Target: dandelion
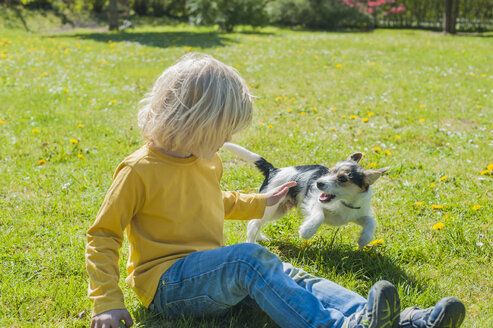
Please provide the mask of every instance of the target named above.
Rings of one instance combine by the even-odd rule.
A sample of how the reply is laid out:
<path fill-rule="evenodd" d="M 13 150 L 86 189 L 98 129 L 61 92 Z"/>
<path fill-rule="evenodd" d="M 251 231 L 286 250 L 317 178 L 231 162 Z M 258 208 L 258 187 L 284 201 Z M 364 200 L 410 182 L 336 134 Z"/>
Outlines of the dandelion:
<path fill-rule="evenodd" d="M 493 171 L 493 162 L 492 164 L 488 164 L 487 168 L 489 171 Z"/>
<path fill-rule="evenodd" d="M 68 89 L 64 89 L 63 91 L 64 93 L 68 93 L 70 91 Z"/>
<path fill-rule="evenodd" d="M 420 122 L 422 123 L 426 121 L 425 120 L 424 118 L 420 118 L 419 121 Z"/>
<path fill-rule="evenodd" d="M 413 204 L 416 206 L 421 206 L 425 203 L 423 202 L 417 202 Z"/>
<path fill-rule="evenodd" d="M 317 120 L 322 120 L 322 117 L 321 116 L 317 116 L 316 119 Z"/>
<path fill-rule="evenodd" d="M 446 207 L 446 205 L 431 205 L 431 208 L 434 209 L 442 209 Z"/>
<path fill-rule="evenodd" d="M 382 239 L 376 239 L 372 241 L 367 245 L 370 247 L 375 247 L 380 246 L 384 244 L 384 240 Z"/>
<path fill-rule="evenodd" d="M 341 118 L 344 119 L 348 116 L 345 115 L 342 115 Z"/>
<path fill-rule="evenodd" d="M 73 139 L 73 138 L 68 141 L 73 144 L 78 144 L 79 142 L 79 140 L 75 139 Z"/>
<path fill-rule="evenodd" d="M 481 207 L 481 205 L 477 204 L 475 204 L 472 209 L 475 211 L 478 211 Z"/>
<path fill-rule="evenodd" d="M 477 107 L 478 109 L 482 109 L 482 105 L 478 105 Z"/>
<path fill-rule="evenodd" d="M 282 99 L 282 97 L 281 96 L 277 96 L 276 99 L 276 101 L 281 101 Z"/>
<path fill-rule="evenodd" d="M 430 183 L 430 187 L 432 188 L 436 186 L 436 184 L 434 183 Z"/>
<path fill-rule="evenodd" d="M 2 120 L 0 120 L 0 125 L 4 125 L 6 123 Z"/>
<path fill-rule="evenodd" d="M 419 108 L 420 107 L 421 108 L 425 108 L 425 105 L 424 104 L 420 104 Z"/>
<path fill-rule="evenodd" d="M 307 113 L 304 111 L 303 111 L 299 114 L 302 116 L 303 116 Z"/>
<path fill-rule="evenodd" d="M 272 129 L 273 127 L 270 123 L 267 127 L 268 129 Z"/>
<path fill-rule="evenodd" d="M 45 72 L 44 73 L 43 71 L 42 76 L 47 76 L 49 74 Z"/>
<path fill-rule="evenodd" d="M 375 115 L 373 112 L 368 112 L 368 117 L 371 117 Z"/>
<path fill-rule="evenodd" d="M 370 163 L 367 165 L 371 168 L 376 168 L 377 166 L 377 164 L 373 162 L 371 163 Z"/>
<path fill-rule="evenodd" d="M 114 100 L 110 100 L 110 104 L 116 104 L 117 102 L 117 100 L 113 99 Z"/>
<path fill-rule="evenodd" d="M 77 156 L 79 159 L 83 159 L 84 158 L 83 154 L 77 154 Z"/>
<path fill-rule="evenodd" d="M 434 231 L 438 231 L 443 229 L 445 225 L 443 222 L 439 222 L 435 224 L 434 224 L 432 228 Z"/>
<path fill-rule="evenodd" d="M 443 176 L 438 180 L 441 181 L 445 181 L 448 177 L 447 176 Z"/>
<path fill-rule="evenodd" d="M 336 110 L 337 112 L 337 108 L 335 107 L 333 107 L 332 110 L 333 111 L 335 112 Z"/>
<path fill-rule="evenodd" d="M 362 122 L 365 123 L 366 123 L 370 120 L 367 118 L 362 118 Z"/>
<path fill-rule="evenodd" d="M 312 106 L 312 111 L 317 112 L 317 108 L 313 107 Z"/>
<path fill-rule="evenodd" d="M 33 134 L 40 133 L 40 130 L 36 128 L 31 131 Z"/>
<path fill-rule="evenodd" d="M 357 118 L 357 116 L 353 115 L 352 114 L 349 118 L 352 120 L 358 119 Z"/>
<path fill-rule="evenodd" d="M 82 124 L 78 124 L 77 128 L 81 128 L 85 126 Z"/>
<path fill-rule="evenodd" d="M 337 63 L 336 68 L 341 68 L 342 66 L 342 64 L 338 64 Z"/>
<path fill-rule="evenodd" d="M 395 135 L 395 139 L 397 140 L 401 140 L 401 136 L 399 135 Z"/>
<path fill-rule="evenodd" d="M 264 122 L 259 122 L 259 125 L 263 127 L 265 124 Z"/>
<path fill-rule="evenodd" d="M 374 147 L 373 150 L 375 152 L 380 152 L 381 149 L 378 147 Z"/>
<path fill-rule="evenodd" d="M 287 111 L 288 113 L 292 113 L 292 109 L 290 107 Z"/>
<path fill-rule="evenodd" d="M 43 165 L 47 163 L 45 159 L 42 159 L 38 161 L 38 165 Z"/>
<path fill-rule="evenodd" d="M 384 151 L 384 152 L 386 156 L 390 156 L 391 154 L 391 152 L 387 150 Z"/>
<path fill-rule="evenodd" d="M 291 98 L 291 100 L 293 103 L 296 102 L 295 98 Z"/>

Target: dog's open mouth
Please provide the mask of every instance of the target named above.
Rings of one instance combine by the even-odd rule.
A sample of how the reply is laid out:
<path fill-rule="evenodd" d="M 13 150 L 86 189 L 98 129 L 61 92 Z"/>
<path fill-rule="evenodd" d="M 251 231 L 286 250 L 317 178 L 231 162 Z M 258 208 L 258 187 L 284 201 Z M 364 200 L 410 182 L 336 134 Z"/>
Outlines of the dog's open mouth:
<path fill-rule="evenodd" d="M 323 203 L 325 203 L 330 202 L 333 198 L 337 197 L 335 195 L 331 194 L 322 193 L 319 198 L 319 201 Z"/>

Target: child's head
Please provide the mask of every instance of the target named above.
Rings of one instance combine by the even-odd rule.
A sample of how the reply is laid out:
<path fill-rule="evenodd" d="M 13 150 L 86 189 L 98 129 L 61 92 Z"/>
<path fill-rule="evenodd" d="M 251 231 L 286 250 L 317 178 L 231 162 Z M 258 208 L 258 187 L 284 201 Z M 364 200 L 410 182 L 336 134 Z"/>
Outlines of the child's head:
<path fill-rule="evenodd" d="M 165 70 L 157 80 L 154 85 L 151 93 L 146 96 L 138 113 L 138 121 L 143 137 L 151 144 L 168 151 L 177 151 L 189 153 L 200 157 L 210 159 L 223 143 L 235 133 L 248 126 L 252 118 L 252 104 L 248 87 L 245 82 L 233 68 L 224 64 L 210 56 L 202 54 L 191 54 L 183 57 L 179 62 Z"/>

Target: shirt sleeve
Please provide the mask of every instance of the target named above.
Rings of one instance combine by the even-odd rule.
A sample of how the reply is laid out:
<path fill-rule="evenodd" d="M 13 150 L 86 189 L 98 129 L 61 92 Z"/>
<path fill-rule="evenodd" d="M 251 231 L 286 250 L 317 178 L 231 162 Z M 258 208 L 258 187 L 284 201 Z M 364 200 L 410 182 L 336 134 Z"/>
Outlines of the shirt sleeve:
<path fill-rule="evenodd" d="M 123 232 L 133 217 L 142 206 L 145 199 L 145 190 L 144 185 L 138 174 L 130 167 L 122 163 L 116 171 L 113 182 L 108 191 L 94 223 L 90 228 L 87 234 L 86 259 L 86 267 L 89 277 L 88 296 L 94 304 L 93 316 L 114 309 L 121 309 L 125 307 L 123 294 L 119 286 L 120 273 L 119 268 L 119 250 L 123 241 Z"/>
<path fill-rule="evenodd" d="M 261 218 L 264 213 L 266 205 L 266 196 L 263 194 L 243 194 L 238 192 L 224 191 L 222 193 L 223 197 L 225 216 L 225 220 L 248 220 L 256 218 Z"/>

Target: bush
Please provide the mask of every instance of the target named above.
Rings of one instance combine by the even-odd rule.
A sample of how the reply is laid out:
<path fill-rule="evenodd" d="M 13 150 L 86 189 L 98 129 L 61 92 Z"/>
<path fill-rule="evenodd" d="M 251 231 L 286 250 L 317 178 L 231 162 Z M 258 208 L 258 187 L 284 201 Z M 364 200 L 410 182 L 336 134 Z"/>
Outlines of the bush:
<path fill-rule="evenodd" d="M 340 27 L 354 27 L 369 26 L 371 22 L 371 17 L 367 15 L 362 14 L 358 9 L 349 7 L 336 0 L 275 0 L 270 2 L 267 7 L 267 11 L 270 19 L 270 23 L 280 25 L 291 26 L 295 26 L 299 25 L 304 27 L 315 28 L 332 29 Z"/>
<path fill-rule="evenodd" d="M 238 25 L 249 25 L 255 27 L 266 25 L 267 19 L 267 14 L 265 10 L 265 0 L 191 0 L 187 2 L 187 8 L 189 13 L 190 23 L 197 25 L 212 25 L 216 24 L 224 31 L 230 32 Z"/>

